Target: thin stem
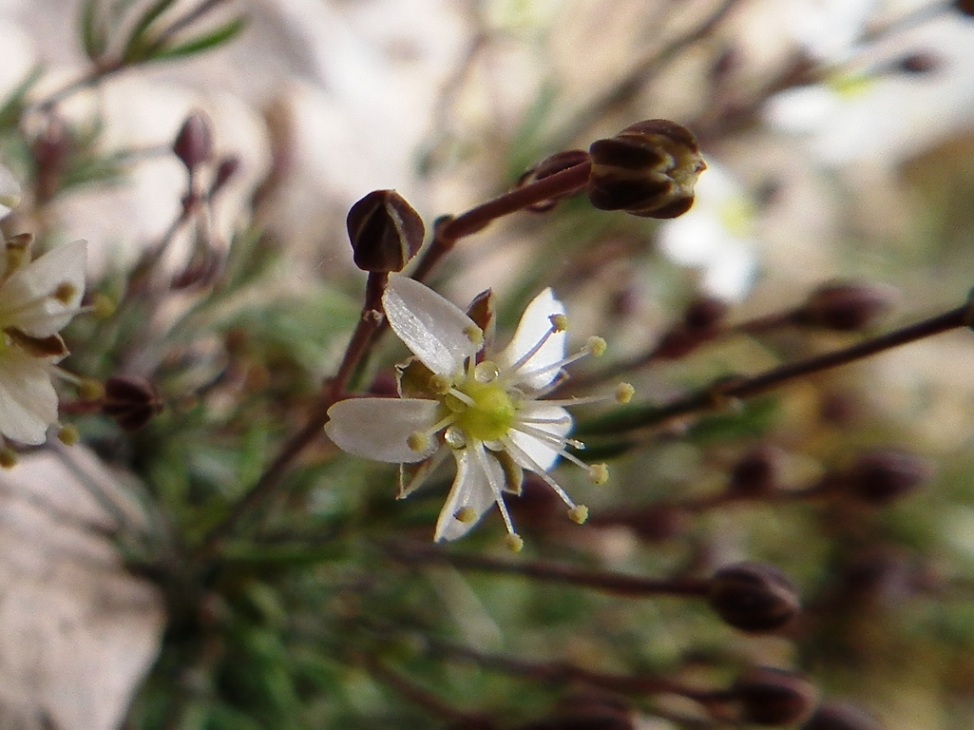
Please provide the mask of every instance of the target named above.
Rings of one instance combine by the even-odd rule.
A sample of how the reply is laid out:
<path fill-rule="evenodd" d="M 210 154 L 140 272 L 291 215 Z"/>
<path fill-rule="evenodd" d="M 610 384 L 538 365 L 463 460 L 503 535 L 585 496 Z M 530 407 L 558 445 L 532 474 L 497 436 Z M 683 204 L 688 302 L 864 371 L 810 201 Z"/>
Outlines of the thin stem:
<path fill-rule="evenodd" d="M 586 161 L 504 194 L 455 217 L 449 216 L 439 219 L 435 224 L 433 241 L 419 262 L 412 276 L 419 281 L 424 281 L 439 262 L 453 247 L 459 239 L 481 230 L 494 220 L 540 202 L 569 195 L 584 188 L 588 181 L 592 163 Z"/>
<path fill-rule="evenodd" d="M 665 596 L 704 597 L 709 594 L 709 580 L 692 578 L 666 579 L 652 579 L 612 572 L 583 570 L 572 565 L 539 561 L 505 561 L 479 555 L 450 553 L 438 548 L 421 545 L 396 543 L 388 553 L 395 560 L 407 563 L 429 563 L 444 562 L 460 569 L 530 578 L 588 588 L 615 595 L 630 597 Z"/>
<path fill-rule="evenodd" d="M 717 409 L 735 400 L 750 398 L 791 381 L 858 361 L 882 352 L 954 329 L 971 325 L 971 304 L 966 304 L 948 312 L 843 349 L 777 367 L 755 376 L 719 380 L 704 388 L 661 407 L 639 409 L 580 425 L 578 432 L 615 433 L 662 424 L 673 419 L 704 411 Z"/>

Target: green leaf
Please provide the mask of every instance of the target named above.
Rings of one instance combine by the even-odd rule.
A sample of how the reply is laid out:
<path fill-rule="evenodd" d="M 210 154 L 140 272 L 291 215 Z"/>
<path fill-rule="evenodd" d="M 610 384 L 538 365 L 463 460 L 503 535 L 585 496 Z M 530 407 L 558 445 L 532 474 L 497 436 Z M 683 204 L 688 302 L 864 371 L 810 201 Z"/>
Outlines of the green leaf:
<path fill-rule="evenodd" d="M 153 47 L 146 36 L 148 30 L 158 17 L 174 4 L 175 0 L 156 0 L 136 23 L 131 32 L 122 53 L 122 57 L 129 61 L 145 60 L 145 52 Z"/>
<path fill-rule="evenodd" d="M 91 61 L 97 61 L 104 55 L 108 42 L 104 25 L 101 21 L 99 10 L 99 0 L 86 0 L 81 10 L 81 27 L 82 45 L 86 55 Z"/>
<path fill-rule="evenodd" d="M 151 60 L 155 61 L 186 57 L 206 51 L 228 42 L 238 35 L 248 25 L 245 17 L 239 17 L 230 21 L 211 32 L 177 45 L 165 49 L 153 55 Z"/>
<path fill-rule="evenodd" d="M 26 97 L 31 89 L 43 75 L 43 69 L 39 66 L 34 66 L 19 85 L 12 90 L 0 106 L 0 129 L 17 126 L 23 109 L 26 103 Z"/>

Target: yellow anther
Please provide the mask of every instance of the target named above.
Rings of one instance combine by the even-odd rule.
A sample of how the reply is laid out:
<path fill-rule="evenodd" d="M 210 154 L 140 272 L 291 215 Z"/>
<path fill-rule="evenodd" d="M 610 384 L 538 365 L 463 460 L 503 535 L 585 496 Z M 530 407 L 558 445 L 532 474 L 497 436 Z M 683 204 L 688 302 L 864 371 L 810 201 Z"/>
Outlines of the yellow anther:
<path fill-rule="evenodd" d="M 549 320 L 555 332 L 565 332 L 568 328 L 568 319 L 566 315 L 562 314 L 554 314 L 549 316 Z"/>
<path fill-rule="evenodd" d="M 464 333 L 472 343 L 478 346 L 482 345 L 484 341 L 483 331 L 478 327 L 474 325 L 464 328 Z"/>
<path fill-rule="evenodd" d="M 92 298 L 92 309 L 94 316 L 100 319 L 106 319 L 113 315 L 116 309 L 116 303 L 112 298 L 100 293 L 95 293 Z"/>
<path fill-rule="evenodd" d="M 609 474 L 607 465 L 603 463 L 590 465 L 588 471 L 589 479 L 596 485 L 604 485 L 609 480 Z"/>
<path fill-rule="evenodd" d="M 587 349 L 590 354 L 595 357 L 600 357 L 605 353 L 607 346 L 606 341 L 602 338 L 597 336 L 593 336 L 588 339 L 587 345 Z"/>
<path fill-rule="evenodd" d="M 413 432 L 407 439 L 407 446 L 413 451 L 419 453 L 425 452 L 429 448 L 430 444 L 429 436 L 421 432 Z"/>
<path fill-rule="evenodd" d="M 78 392 L 81 399 L 88 401 L 98 401 L 105 397 L 105 389 L 103 384 L 96 380 L 89 378 L 83 378 L 78 385 Z"/>
<path fill-rule="evenodd" d="M 78 293 L 78 288 L 69 282 L 63 282 L 57 286 L 52 296 L 59 302 L 64 305 L 69 305 Z"/>
<path fill-rule="evenodd" d="M 587 521 L 589 514 L 588 508 L 584 505 L 577 505 L 568 511 L 568 515 L 571 520 L 579 525 L 583 524 Z"/>
<path fill-rule="evenodd" d="M 454 514 L 455 519 L 464 524 L 470 524 L 476 521 L 477 517 L 476 511 L 472 508 L 468 506 L 460 509 Z"/>
<path fill-rule="evenodd" d="M 7 469 L 13 468 L 17 464 L 18 460 L 17 453 L 8 447 L 0 448 L 0 468 Z"/>
<path fill-rule="evenodd" d="M 507 549 L 513 553 L 519 553 L 523 549 L 524 543 L 523 539 L 519 535 L 511 533 L 511 534 L 506 535 L 504 542 Z"/>
<path fill-rule="evenodd" d="M 635 388 L 629 383 L 622 382 L 616 387 L 615 398 L 618 403 L 623 405 L 630 402 L 635 392 Z"/>
<path fill-rule="evenodd" d="M 72 446 L 76 444 L 80 441 L 80 434 L 77 428 L 72 425 L 61 426 L 57 435 L 58 439 L 67 446 Z"/>

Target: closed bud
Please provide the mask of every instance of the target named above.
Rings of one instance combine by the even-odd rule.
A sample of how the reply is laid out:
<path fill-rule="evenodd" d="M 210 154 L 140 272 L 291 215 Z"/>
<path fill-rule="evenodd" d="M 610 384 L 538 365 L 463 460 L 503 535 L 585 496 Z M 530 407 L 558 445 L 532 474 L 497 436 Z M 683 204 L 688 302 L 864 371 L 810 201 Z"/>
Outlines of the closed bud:
<path fill-rule="evenodd" d="M 179 131 L 172 147 L 174 153 L 186 167 L 190 171 L 195 170 L 198 166 L 207 162 L 212 158 L 213 148 L 212 135 L 210 124 L 205 115 L 200 112 L 193 112 L 186 119 Z"/>
<path fill-rule="evenodd" d="M 853 282 L 837 282 L 824 285 L 815 290 L 795 316 L 796 322 L 802 325 L 817 327 L 838 331 L 859 331 L 870 328 L 892 309 L 897 296 L 896 290 L 886 286 Z"/>
<path fill-rule="evenodd" d="M 754 497 L 764 497 L 773 494 L 780 486 L 783 455 L 779 449 L 771 446 L 759 446 L 744 455 L 734 467 L 731 473 L 728 485 L 728 491 L 738 495 Z"/>
<path fill-rule="evenodd" d="M 850 493 L 855 497 L 868 503 L 882 505 L 896 500 L 912 492 L 933 476 L 933 467 L 928 461 L 911 454 L 891 449 L 881 449 L 861 455 L 846 473 L 843 482 Z"/>
<path fill-rule="evenodd" d="M 367 272 L 400 272 L 416 254 L 422 245 L 425 233 L 425 226 L 420 216 L 405 199 L 393 190 L 378 190 L 370 193 L 354 204 L 347 215 L 346 224 L 353 251 L 353 258 L 357 267 Z"/>
<path fill-rule="evenodd" d="M 127 376 L 116 376 L 107 380 L 104 387 L 104 397 L 101 410 L 118 423 L 125 431 L 134 431 L 140 429 L 162 410 L 162 402 L 154 385 L 143 378 Z"/>
<path fill-rule="evenodd" d="M 216 195 L 239 170 L 241 165 L 241 159 L 235 155 L 228 155 L 221 158 L 217 165 L 213 181 L 211 184 L 209 194 L 212 196 Z"/>
<path fill-rule="evenodd" d="M 702 296 L 691 301 L 684 313 L 684 323 L 687 328 L 696 331 L 711 332 L 720 327 L 726 317 L 729 308 L 726 302 L 712 297 Z"/>
<path fill-rule="evenodd" d="M 766 726 L 788 727 L 796 725 L 809 718 L 818 701 L 818 690 L 809 680 L 797 673 L 771 668 L 756 668 L 739 679 L 731 690 L 731 694 L 740 704 L 740 718 L 744 723 Z"/>
<path fill-rule="evenodd" d="M 708 599 L 709 604 L 727 624 L 742 631 L 756 633 L 777 630 L 790 622 L 801 612 L 800 600 L 796 589 L 783 572 L 773 566 L 751 562 L 742 562 L 719 569 L 711 578 Z"/>
<path fill-rule="evenodd" d="M 594 207 L 603 210 L 624 210 L 632 215 L 665 219 L 677 217 L 690 209 L 694 199 L 694 185 L 699 175 L 706 167 L 694 135 L 684 127 L 669 120 L 653 119 L 631 125 L 614 137 L 598 140 L 590 146 L 592 168 L 588 189 L 589 198 Z"/>
<path fill-rule="evenodd" d="M 895 65 L 896 69 L 903 73 L 911 75 L 924 75 L 937 71 L 942 65 L 942 59 L 933 53 L 919 52 L 915 52 L 902 57 Z"/>
<path fill-rule="evenodd" d="M 874 716 L 853 704 L 837 703 L 823 703 L 808 721 L 802 726 L 800 730 L 883 730 L 883 725 Z"/>
<path fill-rule="evenodd" d="M 526 172 L 519 178 L 516 187 L 523 187 L 588 161 L 589 153 L 583 150 L 574 149 L 557 153 L 544 159 Z M 568 197 L 574 193 L 568 194 L 570 195 L 553 198 L 529 205 L 526 209 L 535 212 L 546 212 L 554 208 L 564 197 Z"/>
<path fill-rule="evenodd" d="M 962 14 L 969 17 L 974 17 L 974 0 L 954 0 L 953 4 L 953 8 Z"/>

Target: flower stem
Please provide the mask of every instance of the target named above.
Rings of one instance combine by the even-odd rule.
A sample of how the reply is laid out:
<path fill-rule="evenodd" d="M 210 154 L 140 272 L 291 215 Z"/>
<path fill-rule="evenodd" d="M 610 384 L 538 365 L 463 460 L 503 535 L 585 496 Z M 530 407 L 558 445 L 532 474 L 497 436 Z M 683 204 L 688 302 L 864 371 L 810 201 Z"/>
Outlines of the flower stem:
<path fill-rule="evenodd" d="M 858 361 L 882 352 L 960 327 L 970 326 L 972 304 L 966 304 L 950 311 L 843 349 L 780 366 L 754 376 L 719 380 L 684 397 L 659 407 L 639 408 L 626 412 L 618 412 L 606 418 L 594 420 L 579 426 L 578 432 L 607 434 L 660 425 L 673 419 L 722 407 L 730 402 L 755 396 L 791 381 Z"/>
<path fill-rule="evenodd" d="M 459 569 L 499 574 L 513 575 L 546 581 L 584 587 L 611 594 L 634 598 L 652 596 L 706 597 L 709 592 L 709 580 L 696 578 L 652 579 L 612 572 L 583 570 L 568 564 L 538 561 L 505 561 L 479 555 L 449 553 L 439 548 L 422 545 L 403 544 L 397 542 L 389 552 L 393 559 L 408 563 L 426 563 L 445 562 Z"/>

